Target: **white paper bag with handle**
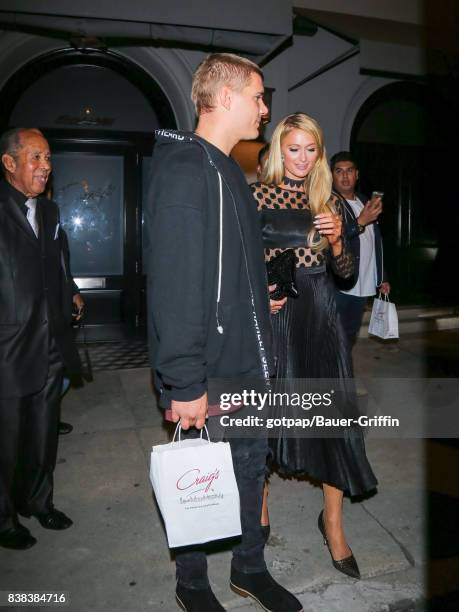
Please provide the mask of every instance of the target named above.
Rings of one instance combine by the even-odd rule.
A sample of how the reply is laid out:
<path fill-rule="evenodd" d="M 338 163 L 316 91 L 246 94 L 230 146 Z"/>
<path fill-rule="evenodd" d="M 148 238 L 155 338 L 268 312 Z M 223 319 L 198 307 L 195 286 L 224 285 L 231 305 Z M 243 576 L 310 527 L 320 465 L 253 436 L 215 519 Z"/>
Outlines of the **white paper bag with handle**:
<path fill-rule="evenodd" d="M 239 493 L 234 472 L 230 444 L 226 442 L 213 443 L 208 439 L 199 438 L 180 440 L 180 424 L 178 424 L 172 443 L 152 446 L 150 470 L 150 478 L 158 504 L 165 524 L 169 547 L 188 546 L 240 535 L 241 529 Z"/>
<path fill-rule="evenodd" d="M 394 303 L 390 302 L 388 296 L 379 293 L 378 297 L 374 299 L 372 311 L 368 331 L 369 334 L 374 335 L 383 339 L 388 339 L 399 338 L 398 323 L 398 318 L 396 308 Z"/>

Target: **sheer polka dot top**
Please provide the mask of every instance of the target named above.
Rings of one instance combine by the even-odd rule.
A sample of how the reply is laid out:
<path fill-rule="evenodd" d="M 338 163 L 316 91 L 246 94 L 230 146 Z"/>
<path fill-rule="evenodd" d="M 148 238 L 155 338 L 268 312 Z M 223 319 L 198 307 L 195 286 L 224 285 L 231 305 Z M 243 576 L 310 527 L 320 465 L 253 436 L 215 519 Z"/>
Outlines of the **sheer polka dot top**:
<path fill-rule="evenodd" d="M 268 185 L 258 182 L 251 184 L 252 192 L 256 201 L 258 212 L 264 209 L 283 210 L 310 210 L 307 197 L 304 192 L 296 190 L 283 188 L 273 185 Z M 296 265 L 298 268 L 307 267 L 315 267 L 323 264 L 325 260 L 325 253 L 313 253 L 311 249 L 306 246 L 306 234 L 304 247 L 294 249 L 296 257 Z M 285 250 L 281 248 L 265 248 L 265 261 L 269 261 Z"/>
<path fill-rule="evenodd" d="M 287 189 L 272 185 L 267 185 L 257 182 L 250 186 L 257 203 L 258 210 L 265 209 L 309 209 L 308 200 L 305 193 L 297 190 Z"/>

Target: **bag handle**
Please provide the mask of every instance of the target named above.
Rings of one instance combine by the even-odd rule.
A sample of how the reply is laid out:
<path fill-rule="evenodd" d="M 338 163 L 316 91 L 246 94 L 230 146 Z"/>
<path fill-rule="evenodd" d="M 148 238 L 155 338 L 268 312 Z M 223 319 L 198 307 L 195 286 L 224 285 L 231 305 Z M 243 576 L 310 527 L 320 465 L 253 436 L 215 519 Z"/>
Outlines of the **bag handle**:
<path fill-rule="evenodd" d="M 181 440 L 181 430 L 182 432 L 181 422 L 179 421 L 175 430 L 173 437 L 172 442 L 176 442 L 177 433 L 178 431 L 178 441 L 180 444 Z M 206 425 L 204 425 L 204 426 L 200 431 L 200 437 L 202 440 L 203 436 L 203 430 L 205 430 L 206 431 L 208 443 L 210 443 L 210 438 L 208 430 Z"/>
<path fill-rule="evenodd" d="M 389 302 L 389 298 L 387 294 L 383 294 L 380 290 L 379 292 L 378 299 L 388 302 Z"/>

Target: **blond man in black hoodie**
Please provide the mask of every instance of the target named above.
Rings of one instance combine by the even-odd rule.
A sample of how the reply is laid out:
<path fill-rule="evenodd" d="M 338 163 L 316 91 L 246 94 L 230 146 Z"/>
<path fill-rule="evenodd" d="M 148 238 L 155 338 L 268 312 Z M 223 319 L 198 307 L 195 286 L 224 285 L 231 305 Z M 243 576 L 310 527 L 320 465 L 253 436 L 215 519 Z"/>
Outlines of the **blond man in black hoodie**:
<path fill-rule="evenodd" d="M 263 98 L 263 76 L 258 66 L 247 60 L 231 54 L 212 54 L 203 61 L 194 74 L 192 94 L 198 117 L 195 133 L 159 130 L 153 158 L 153 171 L 146 213 L 150 352 L 161 405 L 174 423 L 180 421 L 184 429 L 203 427 L 207 418 L 213 439 L 224 436 L 223 428 L 219 427 L 218 407 L 208 400 L 208 381 L 213 378 L 249 379 L 255 377 L 268 379 L 273 372 L 271 351 L 270 308 L 259 222 L 251 194 L 242 171 L 229 154 L 237 141 L 257 138 L 262 117 L 267 111 Z M 242 537 L 234 548 L 230 584 L 237 593 L 254 598 L 264 609 L 276 612 L 300 612 L 302 604 L 269 575 L 264 559 L 264 539 L 260 526 L 261 501 L 268 447 L 265 437 L 230 439 L 241 504 Z M 180 606 L 190 612 L 216 612 L 224 609 L 214 596 L 207 575 L 207 563 L 204 549 L 188 547 L 176 550 L 177 582 L 176 598 Z M 282 307 L 283 301 L 270 304 L 272 313 Z"/>

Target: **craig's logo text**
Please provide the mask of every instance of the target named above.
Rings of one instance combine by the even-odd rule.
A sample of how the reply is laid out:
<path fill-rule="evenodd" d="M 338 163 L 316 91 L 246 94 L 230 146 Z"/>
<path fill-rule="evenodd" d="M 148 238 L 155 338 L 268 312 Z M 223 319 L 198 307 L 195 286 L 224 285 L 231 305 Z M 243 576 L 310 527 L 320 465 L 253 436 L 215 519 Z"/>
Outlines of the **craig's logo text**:
<path fill-rule="evenodd" d="M 208 493 L 212 488 L 212 484 L 219 478 L 220 472 L 218 468 L 211 472 L 202 474 L 200 468 L 194 468 L 189 470 L 179 477 L 176 483 L 177 490 L 186 491 L 190 494 L 195 494 L 199 492 Z"/>

